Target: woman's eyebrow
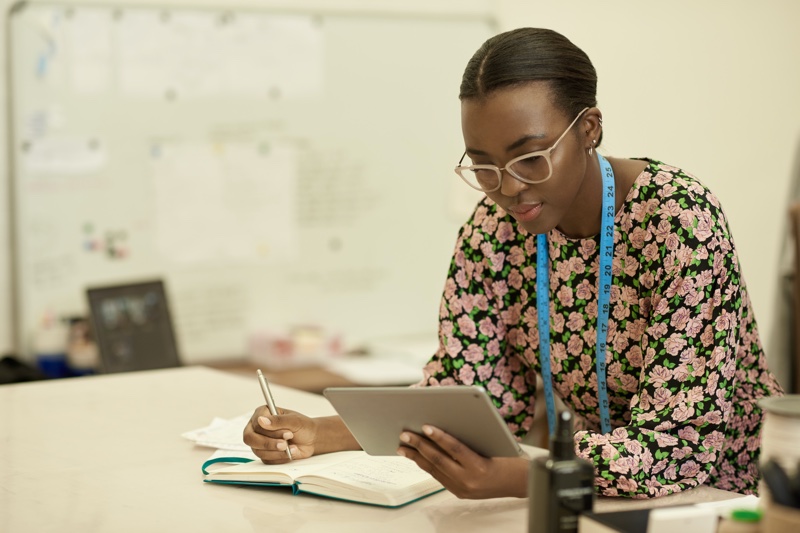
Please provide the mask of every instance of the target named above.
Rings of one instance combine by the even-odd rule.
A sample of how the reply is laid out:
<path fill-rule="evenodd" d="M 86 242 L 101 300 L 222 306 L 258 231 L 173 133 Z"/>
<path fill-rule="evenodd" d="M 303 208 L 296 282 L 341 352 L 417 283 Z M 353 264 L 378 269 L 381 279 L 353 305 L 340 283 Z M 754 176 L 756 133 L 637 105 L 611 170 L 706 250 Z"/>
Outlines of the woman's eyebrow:
<path fill-rule="evenodd" d="M 543 133 L 536 134 L 532 134 L 526 135 L 518 139 L 506 147 L 506 152 L 509 152 L 523 145 L 531 140 L 539 140 L 543 139 L 547 137 L 547 135 Z M 469 147 L 466 147 L 465 151 L 470 154 L 484 156 L 489 155 L 487 152 L 477 149 Z"/>
<path fill-rule="evenodd" d="M 531 140 L 539 140 L 543 139 L 547 137 L 547 135 L 543 133 L 539 133 L 537 134 L 531 134 L 524 136 L 507 146 L 506 151 L 509 152 L 523 145 Z"/>

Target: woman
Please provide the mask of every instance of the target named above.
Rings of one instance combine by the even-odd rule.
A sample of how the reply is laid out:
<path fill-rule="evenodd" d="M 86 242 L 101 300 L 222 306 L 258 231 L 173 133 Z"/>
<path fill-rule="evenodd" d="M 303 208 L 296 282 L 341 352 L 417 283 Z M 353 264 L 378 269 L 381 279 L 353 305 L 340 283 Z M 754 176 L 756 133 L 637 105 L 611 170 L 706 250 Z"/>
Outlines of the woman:
<path fill-rule="evenodd" d="M 767 367 L 750 302 L 725 216 L 716 197 L 695 178 L 679 169 L 651 159 L 604 158 L 595 152 L 602 139 L 602 113 L 596 106 L 596 74 L 588 57 L 563 36 L 550 30 L 523 28 L 489 38 L 468 63 L 461 83 L 462 127 L 466 150 L 456 170 L 467 184 L 487 194 L 460 232 L 440 308 L 440 348 L 425 368 L 423 385 L 480 384 L 489 392 L 512 432 L 521 438 L 531 429 L 534 413 L 536 374 L 543 376 L 550 419 L 554 418 L 553 391 L 575 414 L 580 426 L 574 437 L 577 454 L 594 463 L 598 493 L 610 496 L 645 497 L 660 496 L 704 484 L 744 493 L 756 493 L 762 414 L 756 400 L 783 392 Z M 524 459 L 483 458 L 437 428 L 427 428 L 423 435 L 403 433 L 398 453 L 412 459 L 459 497 L 526 496 L 527 464 Z M 312 419 L 291 411 L 274 418 L 258 409 L 244 433 L 245 442 L 265 461 L 284 461 L 287 444 L 297 457 L 359 447 L 338 418 Z"/>

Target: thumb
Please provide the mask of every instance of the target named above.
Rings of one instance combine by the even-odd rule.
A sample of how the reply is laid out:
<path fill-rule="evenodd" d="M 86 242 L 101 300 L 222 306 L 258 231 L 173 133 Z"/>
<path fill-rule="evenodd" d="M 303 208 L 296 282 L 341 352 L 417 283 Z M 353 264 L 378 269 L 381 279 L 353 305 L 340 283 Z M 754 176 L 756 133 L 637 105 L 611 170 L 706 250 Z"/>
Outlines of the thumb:
<path fill-rule="evenodd" d="M 304 429 L 306 417 L 294 411 L 278 408 L 278 415 L 273 415 L 266 413 L 259 417 L 258 422 L 262 428 L 270 430 L 288 430 L 294 432 Z"/>

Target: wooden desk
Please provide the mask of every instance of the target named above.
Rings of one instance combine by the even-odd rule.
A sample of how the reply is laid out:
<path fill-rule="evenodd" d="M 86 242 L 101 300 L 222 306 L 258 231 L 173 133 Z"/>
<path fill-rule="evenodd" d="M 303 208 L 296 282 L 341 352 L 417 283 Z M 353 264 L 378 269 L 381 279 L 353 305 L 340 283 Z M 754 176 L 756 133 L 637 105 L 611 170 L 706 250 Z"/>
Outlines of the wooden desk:
<path fill-rule="evenodd" d="M 182 432 L 207 425 L 214 416 L 230 418 L 250 411 L 264 401 L 256 380 L 199 366 L 173 369 L 0 386 L 0 451 L 0 531 L 5 533 L 52 532 L 220 532 L 286 531 L 367 532 L 454 532 L 487 531 L 526 532 L 527 500 L 510 498 L 481 501 L 460 500 L 444 491 L 399 509 L 385 509 L 304 495 L 294 496 L 287 489 L 222 486 L 203 483 L 200 467 L 212 450 L 195 447 L 180 436 Z M 736 495 L 708 488 L 656 500 L 633 502 L 603 500 L 597 505 L 600 510 L 666 505 L 729 498 Z M 324 397 L 275 385 L 273 391 L 280 404 L 316 416 L 334 413 Z"/>
<path fill-rule="evenodd" d="M 320 366 L 305 366 L 307 367 L 290 368 L 278 370 L 261 367 L 270 383 L 319 394 L 327 387 L 339 387 L 358 386 L 351 381 Z M 221 362 L 206 365 L 212 368 L 254 379 L 258 366 L 248 361 L 221 361 Z"/>

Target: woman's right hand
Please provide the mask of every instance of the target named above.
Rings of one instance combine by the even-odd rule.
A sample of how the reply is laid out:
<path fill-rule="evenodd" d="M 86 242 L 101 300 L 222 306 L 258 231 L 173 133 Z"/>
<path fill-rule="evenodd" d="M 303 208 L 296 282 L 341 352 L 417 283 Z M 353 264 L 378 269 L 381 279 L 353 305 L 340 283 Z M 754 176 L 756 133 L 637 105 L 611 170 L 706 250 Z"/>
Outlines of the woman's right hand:
<path fill-rule="evenodd" d="M 319 425 L 318 420 L 290 410 L 279 408 L 278 415 L 271 415 L 267 406 L 261 406 L 255 410 L 243 433 L 243 440 L 262 461 L 269 464 L 284 463 L 290 460 L 286 452 L 288 446 L 294 459 L 306 458 L 318 453 L 315 446 Z"/>
<path fill-rule="evenodd" d="M 313 418 L 288 409 L 278 408 L 278 415 L 271 415 L 267 406 L 261 406 L 255 410 L 243 433 L 243 440 L 262 461 L 269 464 L 285 463 L 290 460 L 286 452 L 287 446 L 291 452 L 293 459 L 300 459 L 335 451 L 360 449 L 359 445 L 338 416 Z"/>

